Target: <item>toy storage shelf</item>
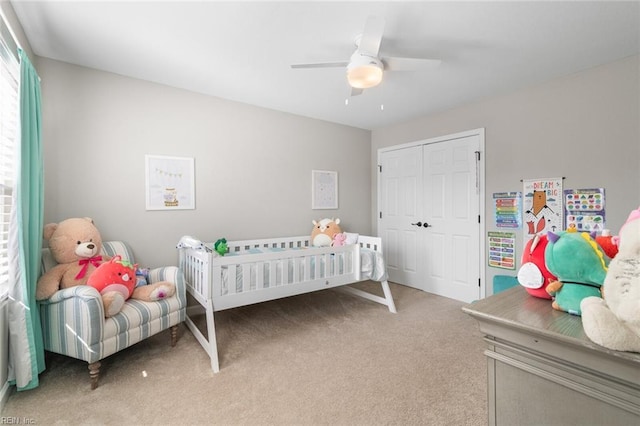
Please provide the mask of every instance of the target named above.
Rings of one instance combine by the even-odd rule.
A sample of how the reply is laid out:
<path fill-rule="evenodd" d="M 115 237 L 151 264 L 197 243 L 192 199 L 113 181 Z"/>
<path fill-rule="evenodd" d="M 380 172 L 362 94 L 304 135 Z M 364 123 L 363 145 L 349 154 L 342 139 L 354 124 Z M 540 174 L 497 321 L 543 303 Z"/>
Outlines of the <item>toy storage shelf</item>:
<path fill-rule="evenodd" d="M 533 297 L 521 287 L 515 287 L 466 306 L 462 310 L 477 320 L 487 346 L 485 353 L 488 364 L 487 376 L 489 425 L 591 424 L 596 425 L 623 425 L 640 424 L 640 354 L 608 350 L 591 342 L 584 333 L 580 317 L 553 310 L 550 301 Z"/>

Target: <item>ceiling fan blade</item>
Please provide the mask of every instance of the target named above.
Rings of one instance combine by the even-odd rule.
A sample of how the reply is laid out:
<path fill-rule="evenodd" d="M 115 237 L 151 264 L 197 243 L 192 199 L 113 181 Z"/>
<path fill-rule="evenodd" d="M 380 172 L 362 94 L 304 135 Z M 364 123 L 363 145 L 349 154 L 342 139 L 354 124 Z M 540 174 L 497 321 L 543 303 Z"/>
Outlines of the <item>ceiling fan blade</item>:
<path fill-rule="evenodd" d="M 363 93 L 364 89 L 354 88 L 352 88 L 351 91 L 351 96 L 357 96 Z"/>
<path fill-rule="evenodd" d="M 292 64 L 291 67 L 292 69 L 315 68 L 323 68 L 342 67 L 346 67 L 348 64 L 348 62 L 330 62 L 326 63 L 321 63 L 299 64 Z"/>
<path fill-rule="evenodd" d="M 380 45 L 384 30 L 385 22 L 383 18 L 374 16 L 369 16 L 365 24 L 364 30 L 360 39 L 358 46 L 358 51 L 372 56 L 377 57 L 379 51 Z"/>
<path fill-rule="evenodd" d="M 386 57 L 381 59 L 385 66 L 385 70 L 394 71 L 416 71 L 429 69 L 439 66 L 442 60 L 434 59 L 413 58 L 393 57 Z"/>

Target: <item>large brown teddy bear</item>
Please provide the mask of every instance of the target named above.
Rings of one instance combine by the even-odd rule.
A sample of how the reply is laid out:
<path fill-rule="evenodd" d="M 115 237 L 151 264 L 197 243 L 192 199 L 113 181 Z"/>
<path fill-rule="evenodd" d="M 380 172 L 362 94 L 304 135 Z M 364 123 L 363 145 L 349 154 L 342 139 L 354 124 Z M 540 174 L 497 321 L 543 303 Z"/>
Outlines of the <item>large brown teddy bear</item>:
<path fill-rule="evenodd" d="M 43 274 L 38 281 L 36 291 L 36 300 L 42 300 L 47 299 L 60 289 L 81 285 L 86 285 L 89 277 L 102 263 L 108 261 L 109 257 L 100 255 L 102 247 L 102 238 L 92 219 L 84 217 L 67 219 L 59 223 L 51 223 L 44 226 L 44 239 L 49 241 L 49 248 L 53 257 L 58 264 Z M 175 292 L 175 286 L 172 282 L 163 281 L 136 287 L 130 297 L 138 300 L 155 301 L 172 296 Z M 125 300 L 119 292 L 105 292 L 101 294 L 106 318 L 118 313 L 124 304 Z"/>

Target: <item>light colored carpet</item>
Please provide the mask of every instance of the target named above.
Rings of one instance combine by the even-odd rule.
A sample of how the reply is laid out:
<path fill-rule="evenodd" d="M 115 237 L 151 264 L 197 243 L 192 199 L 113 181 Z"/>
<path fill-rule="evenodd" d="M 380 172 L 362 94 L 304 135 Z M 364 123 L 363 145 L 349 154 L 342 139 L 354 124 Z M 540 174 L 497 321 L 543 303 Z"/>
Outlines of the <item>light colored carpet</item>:
<path fill-rule="evenodd" d="M 329 290 L 216 313 L 216 325 L 221 361 L 221 373 L 212 373 L 207 355 L 187 328 L 181 324 L 177 347 L 170 348 L 168 330 L 104 360 L 98 389 L 90 391 L 87 363 L 49 353 L 46 371 L 40 376 L 40 386 L 32 391 L 12 392 L 1 416 L 31 419 L 38 425 L 52 424 L 329 425 L 485 425 L 487 421 L 486 396 L 486 361 L 483 354 L 484 346 L 476 321 L 462 312 L 463 303 L 393 284 L 391 289 L 399 312 L 393 315 L 384 306 L 353 296 Z M 360 283 L 369 290 L 380 286 L 376 283 Z"/>

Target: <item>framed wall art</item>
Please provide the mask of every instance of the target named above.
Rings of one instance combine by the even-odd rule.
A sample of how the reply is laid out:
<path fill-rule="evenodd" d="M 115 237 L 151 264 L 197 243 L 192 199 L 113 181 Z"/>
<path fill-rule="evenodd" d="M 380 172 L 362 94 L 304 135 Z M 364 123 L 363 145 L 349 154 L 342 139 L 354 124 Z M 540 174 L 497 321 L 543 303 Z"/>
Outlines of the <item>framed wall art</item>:
<path fill-rule="evenodd" d="M 195 209 L 195 186 L 194 159 L 189 157 L 179 157 L 155 155 L 145 155 L 146 210 L 172 210 Z"/>
<path fill-rule="evenodd" d="M 312 170 L 312 209 L 338 209 L 338 173 L 334 171 L 330 171 Z"/>

